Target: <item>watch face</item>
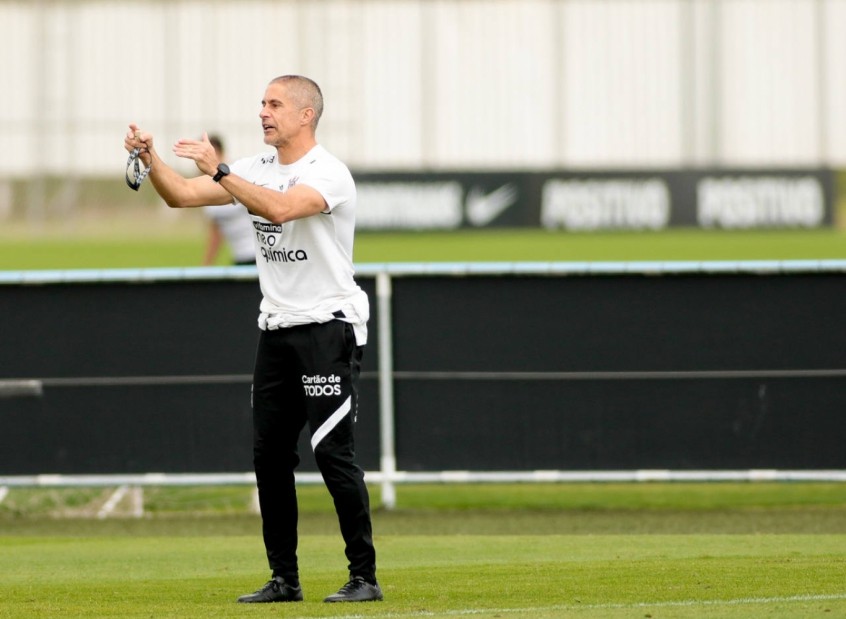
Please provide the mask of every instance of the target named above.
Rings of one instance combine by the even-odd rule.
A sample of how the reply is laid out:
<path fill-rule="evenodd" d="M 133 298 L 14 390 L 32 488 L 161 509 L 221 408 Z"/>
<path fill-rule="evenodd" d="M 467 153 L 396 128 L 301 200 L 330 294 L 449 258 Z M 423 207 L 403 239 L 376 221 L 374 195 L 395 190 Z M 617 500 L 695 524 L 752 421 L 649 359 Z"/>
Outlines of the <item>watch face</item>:
<path fill-rule="evenodd" d="M 224 163 L 220 163 L 217 168 L 217 172 L 215 174 L 212 178 L 215 182 L 219 182 L 222 178 L 230 173 L 228 165 Z"/>

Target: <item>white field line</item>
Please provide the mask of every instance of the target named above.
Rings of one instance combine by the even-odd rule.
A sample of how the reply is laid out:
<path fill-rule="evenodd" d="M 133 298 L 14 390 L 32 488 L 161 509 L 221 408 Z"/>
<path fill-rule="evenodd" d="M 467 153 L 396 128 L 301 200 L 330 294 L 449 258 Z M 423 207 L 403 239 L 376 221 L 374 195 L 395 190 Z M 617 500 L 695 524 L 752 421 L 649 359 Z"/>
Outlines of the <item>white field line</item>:
<path fill-rule="evenodd" d="M 817 594 L 786 596 L 740 598 L 723 600 L 692 600 L 641 602 L 628 604 L 622 603 L 596 604 L 573 604 L 518 608 L 486 608 L 446 610 L 441 612 L 423 611 L 404 613 L 369 614 L 365 615 L 360 614 L 338 615 L 326 617 L 323 619 L 364 619 L 368 617 L 399 619 L 406 617 L 438 617 L 445 616 L 454 617 L 493 614 L 498 615 L 509 614 L 588 610 L 642 609 L 655 608 L 737 606 L 759 604 L 776 604 L 780 603 L 834 601 L 846 600 L 846 592 L 837 594 Z"/>
<path fill-rule="evenodd" d="M 120 501 L 122 500 L 129 490 L 129 486 L 125 485 L 121 485 L 115 490 L 97 513 L 97 519 L 105 519 L 112 513 Z"/>

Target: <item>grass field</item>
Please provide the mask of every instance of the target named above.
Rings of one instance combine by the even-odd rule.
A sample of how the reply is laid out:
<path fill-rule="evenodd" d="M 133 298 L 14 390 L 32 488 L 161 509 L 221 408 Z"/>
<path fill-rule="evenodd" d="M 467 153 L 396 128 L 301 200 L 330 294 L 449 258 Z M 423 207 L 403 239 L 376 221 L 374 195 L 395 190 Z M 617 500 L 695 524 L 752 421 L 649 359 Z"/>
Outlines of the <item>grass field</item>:
<path fill-rule="evenodd" d="M 120 179 L 87 179 L 74 188 L 75 200 L 65 201 L 66 179 L 48 177 L 45 189 L 48 198 L 42 210 L 34 212 L 25 200 L 30 191 L 23 184 L 14 188 L 17 199 L 6 218 L 0 221 L 0 270 L 178 267 L 199 266 L 204 250 L 208 223 L 199 209 L 168 209 L 148 186 L 137 194 L 128 190 Z M 657 232 L 571 233 L 530 229 L 387 233 L 358 231 L 354 258 L 357 263 L 390 262 L 538 261 L 747 260 L 846 259 L 846 200 L 838 198 L 834 207 L 835 228 L 820 230 L 735 231 L 678 229 Z M 838 172 L 835 195 L 846 195 L 846 173 Z M 218 263 L 227 264 L 228 256 L 223 254 Z"/>
<path fill-rule="evenodd" d="M 846 616 L 846 487 L 841 484 L 649 484 L 402 486 L 399 491 L 399 510 L 374 512 L 374 526 L 385 602 L 339 607 L 320 602 L 346 579 L 342 547 L 327 494 L 322 487 L 301 487 L 301 574 L 306 600 L 301 604 L 245 607 L 233 599 L 260 586 L 267 575 L 256 515 L 248 513 L 250 488 L 147 488 L 147 516 L 140 519 L 57 518 L 57 509 L 102 500 L 103 490 L 12 490 L 0 508 L 0 617 L 423 617 L 725 617 L 729 618 Z"/>
<path fill-rule="evenodd" d="M 445 232 L 361 233 L 356 237 L 356 263 L 389 262 L 448 262 L 481 261 L 504 262 L 535 261 L 617 261 L 842 259 L 846 258 L 846 234 L 837 230 L 729 232 L 722 231 L 676 230 L 663 232 L 578 234 L 537 230 L 472 230 Z M 169 267 L 198 266 L 203 252 L 204 237 L 197 232 L 140 236 L 128 232 L 111 235 L 47 235 L 37 238 L 27 235 L 0 235 L 0 270 Z"/>
<path fill-rule="evenodd" d="M 387 598 L 382 603 L 338 607 L 320 601 L 345 581 L 343 550 L 327 492 L 318 486 L 301 488 L 301 569 L 306 601 L 296 605 L 244 606 L 233 602 L 238 595 L 257 589 L 268 576 L 261 542 L 259 517 L 250 512 L 250 488 L 146 488 L 144 518 L 94 517 L 112 489 L 11 489 L 0 504 L 0 618 L 109 617 L 330 617 L 349 619 L 360 617 L 615 618 L 719 617 L 734 618 L 846 617 L 846 484 L 648 484 L 569 484 L 400 487 L 398 510 L 373 513 L 381 582 Z M 389 234 L 359 233 L 355 262 L 736 260 L 846 259 L 846 235 L 839 231 L 732 232 L 680 230 L 661 233 L 574 234 L 512 230 Z M 24 230 L 0 229 L 0 270 L 196 266 L 205 240 L 198 222 L 176 226 L 160 221 L 76 228 L 48 226 Z M 373 504 L 379 504 L 378 488 L 373 488 Z"/>

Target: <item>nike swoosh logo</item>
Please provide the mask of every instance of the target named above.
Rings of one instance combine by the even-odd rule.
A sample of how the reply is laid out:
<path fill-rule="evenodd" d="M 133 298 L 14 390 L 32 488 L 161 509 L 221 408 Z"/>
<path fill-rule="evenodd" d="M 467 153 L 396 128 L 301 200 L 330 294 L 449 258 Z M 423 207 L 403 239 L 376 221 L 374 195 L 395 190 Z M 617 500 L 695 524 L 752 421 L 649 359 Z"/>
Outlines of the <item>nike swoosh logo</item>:
<path fill-rule="evenodd" d="M 472 226 L 484 226 L 492 221 L 516 202 L 518 195 L 517 187 L 512 183 L 508 183 L 487 194 L 478 187 L 472 187 L 466 197 L 465 208 L 466 218 Z"/>

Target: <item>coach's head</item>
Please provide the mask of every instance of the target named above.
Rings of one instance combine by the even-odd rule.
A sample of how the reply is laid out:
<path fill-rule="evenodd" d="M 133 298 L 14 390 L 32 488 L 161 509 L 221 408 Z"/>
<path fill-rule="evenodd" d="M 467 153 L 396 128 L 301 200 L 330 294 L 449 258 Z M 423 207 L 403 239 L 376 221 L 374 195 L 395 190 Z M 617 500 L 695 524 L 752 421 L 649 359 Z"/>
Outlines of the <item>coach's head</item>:
<path fill-rule="evenodd" d="M 268 84 L 262 104 L 260 115 L 265 143 L 278 148 L 302 138 L 314 138 L 317 126 L 323 111 L 323 97 L 319 86 L 311 79 L 297 75 L 286 75 L 275 78 Z"/>

